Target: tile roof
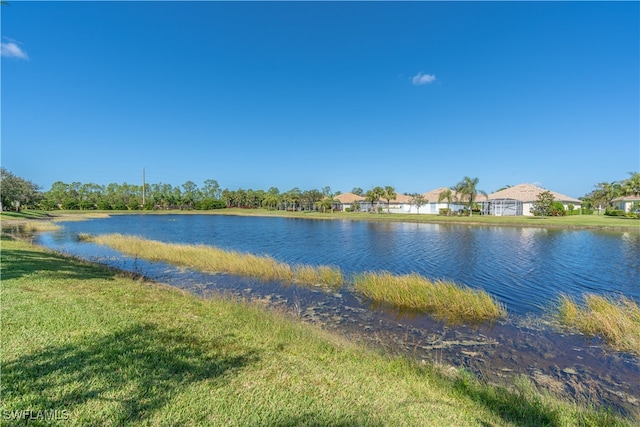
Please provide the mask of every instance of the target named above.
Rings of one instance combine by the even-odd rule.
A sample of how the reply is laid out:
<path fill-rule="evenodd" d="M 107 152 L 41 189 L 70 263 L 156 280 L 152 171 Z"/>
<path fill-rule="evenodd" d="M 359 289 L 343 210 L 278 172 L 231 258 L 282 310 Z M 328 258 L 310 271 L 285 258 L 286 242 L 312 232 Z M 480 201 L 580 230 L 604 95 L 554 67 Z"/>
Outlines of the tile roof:
<path fill-rule="evenodd" d="M 430 203 L 437 203 L 441 193 L 444 191 L 448 190 L 448 188 L 442 187 L 430 191 L 422 194 Z M 478 193 L 475 198 L 475 202 L 482 202 L 487 200 L 487 197 L 480 193 Z M 455 190 L 451 190 L 452 192 L 453 200 L 455 200 L 457 194 Z M 467 201 L 465 196 L 461 201 L 463 203 Z M 443 199 L 442 202 L 446 202 L 446 199 Z"/>
<path fill-rule="evenodd" d="M 362 196 L 359 196 L 350 192 L 348 192 L 334 197 L 334 199 L 338 201 L 343 204 L 350 204 L 354 202 L 354 201 L 358 201 L 362 202 L 366 199 Z"/>
<path fill-rule="evenodd" d="M 539 194 L 547 190 L 543 188 L 530 184 L 525 183 L 510 187 L 493 193 L 488 196 L 489 200 L 504 199 L 511 199 L 523 202 L 532 202 L 536 200 Z M 562 202 L 582 203 L 580 200 L 549 190 L 555 199 Z"/>
<path fill-rule="evenodd" d="M 618 197 L 613 199 L 612 202 L 629 201 L 640 201 L 640 195 L 627 195 L 629 196 L 624 196 Z"/>

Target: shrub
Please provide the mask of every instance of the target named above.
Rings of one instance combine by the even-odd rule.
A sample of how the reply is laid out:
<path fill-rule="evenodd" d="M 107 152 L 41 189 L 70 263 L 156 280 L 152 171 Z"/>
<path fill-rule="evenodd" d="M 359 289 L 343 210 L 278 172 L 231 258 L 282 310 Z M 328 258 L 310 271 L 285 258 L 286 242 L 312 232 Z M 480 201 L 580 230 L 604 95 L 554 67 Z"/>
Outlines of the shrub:
<path fill-rule="evenodd" d="M 594 213 L 594 209 L 592 208 L 582 208 L 581 210 L 583 215 L 592 215 Z"/>
<path fill-rule="evenodd" d="M 40 204 L 41 209 L 49 211 L 51 210 L 58 209 L 58 205 L 53 201 L 48 199 L 45 199 L 41 201 Z"/>
<path fill-rule="evenodd" d="M 80 209 L 86 210 L 90 210 L 95 209 L 95 204 L 92 202 L 88 200 L 83 200 L 85 201 L 81 201 L 79 205 L 80 207 Z"/>
<path fill-rule="evenodd" d="M 203 210 L 222 209 L 226 207 L 224 203 L 220 200 L 215 199 L 211 198 L 205 198 L 195 204 L 195 209 L 199 210 Z"/>
<path fill-rule="evenodd" d="M 610 216 L 624 216 L 625 214 L 626 213 L 622 210 L 613 208 L 607 208 L 605 211 L 605 215 Z"/>
<path fill-rule="evenodd" d="M 111 204 L 108 201 L 104 200 L 99 200 L 97 203 L 97 209 L 100 210 L 111 210 L 112 208 Z"/>
<path fill-rule="evenodd" d="M 551 206 L 549 212 L 550 216 L 565 216 L 566 214 L 564 207 L 561 202 L 555 201 L 551 204 Z"/>
<path fill-rule="evenodd" d="M 440 208 L 439 211 L 439 215 L 443 215 L 444 216 L 449 215 L 450 209 L 446 208 Z"/>
<path fill-rule="evenodd" d="M 79 209 L 79 205 L 77 201 L 72 199 L 68 199 L 68 200 L 63 201 L 62 206 L 63 209 L 68 210 L 74 210 Z"/>

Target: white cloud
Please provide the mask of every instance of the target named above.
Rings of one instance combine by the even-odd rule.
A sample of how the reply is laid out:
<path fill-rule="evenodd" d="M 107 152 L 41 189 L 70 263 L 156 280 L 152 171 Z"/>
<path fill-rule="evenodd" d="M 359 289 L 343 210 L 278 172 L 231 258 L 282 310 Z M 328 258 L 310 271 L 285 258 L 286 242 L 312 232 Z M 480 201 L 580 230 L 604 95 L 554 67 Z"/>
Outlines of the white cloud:
<path fill-rule="evenodd" d="M 415 85 L 423 85 L 432 83 L 436 80 L 436 76 L 432 74 L 425 74 L 421 72 L 420 72 L 412 78 L 412 83 Z"/>
<path fill-rule="evenodd" d="M 0 53 L 2 57 L 10 57 L 27 60 L 29 59 L 27 54 L 15 42 L 11 41 L 1 42 L 0 45 L 1 46 Z"/>

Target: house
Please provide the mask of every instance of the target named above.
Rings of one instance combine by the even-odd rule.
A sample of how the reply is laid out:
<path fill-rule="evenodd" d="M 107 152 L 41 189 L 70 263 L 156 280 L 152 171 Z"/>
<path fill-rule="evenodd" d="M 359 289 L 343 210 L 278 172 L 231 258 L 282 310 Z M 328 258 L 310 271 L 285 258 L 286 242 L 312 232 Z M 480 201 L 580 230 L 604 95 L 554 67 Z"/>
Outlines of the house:
<path fill-rule="evenodd" d="M 468 197 L 459 194 L 455 191 L 444 187 L 441 187 L 422 194 L 427 201 L 427 203 L 420 208 L 420 214 L 439 214 L 441 209 L 450 209 L 455 212 L 468 208 Z M 486 197 L 482 194 L 477 194 L 474 200 L 475 203 L 481 203 L 486 202 Z M 439 201 L 440 195 L 447 191 L 451 191 L 451 203 L 445 198 Z M 416 210 L 415 205 L 412 210 Z"/>
<path fill-rule="evenodd" d="M 513 216 L 517 215 L 532 216 L 531 210 L 540 193 L 548 190 L 531 184 L 520 184 L 490 194 L 483 205 L 483 214 L 499 216 Z M 566 210 L 571 204 L 576 208 L 580 208 L 582 201 L 556 192 L 550 191 L 553 196 L 554 200 L 562 203 Z"/>
<path fill-rule="evenodd" d="M 388 207 L 386 199 L 381 199 L 381 206 L 385 211 L 388 209 L 390 213 L 412 213 L 412 207 L 415 212 L 415 206 L 412 206 L 411 201 L 412 203 L 412 196 L 407 195 L 403 194 L 397 194 L 395 199 L 389 201 Z"/>
<path fill-rule="evenodd" d="M 632 206 L 636 203 L 640 206 L 640 194 L 638 195 L 634 195 L 618 197 L 613 199 L 612 202 L 615 208 L 623 211 L 627 213 L 631 212 Z"/>
<path fill-rule="evenodd" d="M 344 211 L 351 210 L 359 205 L 359 210 L 365 212 L 374 209 L 382 208 L 386 213 L 387 209 L 392 213 L 409 213 L 411 206 L 411 196 L 401 194 L 397 194 L 395 199 L 391 200 L 387 204 L 387 200 L 382 198 L 372 206 L 371 202 L 367 201 L 365 197 L 348 192 L 334 197 L 335 203 L 335 209 Z"/>
<path fill-rule="evenodd" d="M 334 207 L 336 210 L 340 210 L 344 211 L 353 209 L 354 203 L 357 205 L 355 206 L 360 205 L 360 210 L 366 211 L 365 205 L 369 207 L 370 203 L 366 201 L 365 196 L 360 196 L 350 192 L 348 192 L 335 196 L 334 199 L 335 203 Z"/>

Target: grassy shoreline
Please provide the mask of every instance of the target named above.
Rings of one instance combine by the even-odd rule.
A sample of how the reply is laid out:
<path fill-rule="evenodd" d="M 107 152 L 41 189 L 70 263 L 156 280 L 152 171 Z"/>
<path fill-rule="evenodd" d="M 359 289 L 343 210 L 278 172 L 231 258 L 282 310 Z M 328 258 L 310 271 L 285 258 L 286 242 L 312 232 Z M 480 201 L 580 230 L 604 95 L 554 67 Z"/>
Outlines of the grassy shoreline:
<path fill-rule="evenodd" d="M 446 425 L 469 426 L 492 425 L 628 425 L 632 423 L 609 412 L 598 412 L 539 392 L 524 378 L 505 388 L 480 383 L 463 372 L 447 370 L 448 374 L 431 365 L 421 365 L 406 359 L 381 355 L 335 335 L 245 302 L 219 299 L 205 300 L 167 286 L 136 280 L 104 267 L 66 257 L 26 243 L 2 240 L 2 408 L 3 414 L 13 414 L 25 410 L 37 411 L 56 410 L 65 417 L 47 424 L 58 425 Z"/>
<path fill-rule="evenodd" d="M 108 234 L 95 236 L 81 235 L 81 239 L 110 247 L 125 254 L 152 261 L 161 261 L 206 272 L 235 274 L 269 280 L 276 280 L 314 286 L 327 286 L 331 288 L 340 288 L 344 282 L 343 275 L 339 268 L 330 266 L 287 265 L 266 256 L 258 256 L 201 245 L 170 244 L 138 237 L 118 234 Z M 494 321 L 507 315 L 506 309 L 486 292 L 461 286 L 451 282 L 438 281 L 434 282 L 416 274 L 404 276 L 393 275 L 389 273 L 367 273 L 356 275 L 353 279 L 353 289 L 373 301 L 391 305 L 403 309 L 410 309 L 430 313 L 436 318 L 452 323 Z"/>
<path fill-rule="evenodd" d="M 268 256 L 260 256 L 232 251 L 226 251 L 212 246 L 175 244 L 161 242 L 128 235 L 116 234 L 93 236 L 81 235 L 81 239 L 110 247 L 125 254 L 153 261 L 164 261 L 175 265 L 194 268 L 204 272 L 237 274 L 264 280 L 275 280 L 336 288 L 343 285 L 343 276 L 339 268 L 331 266 L 289 265 L 278 261 Z"/>
<path fill-rule="evenodd" d="M 573 329 L 587 335 L 600 337 L 614 348 L 640 356 L 640 307 L 636 302 L 621 295 L 617 297 L 606 297 L 586 293 L 583 297 L 584 302 L 580 304 L 568 296 L 561 296 L 555 311 L 555 319 L 560 326 L 566 329 Z"/>
<path fill-rule="evenodd" d="M 386 272 L 378 273 L 369 272 L 355 276 L 354 289 L 376 302 L 387 304 L 400 308 L 422 311 L 432 314 L 436 319 L 444 320 L 450 323 L 478 322 L 493 321 L 507 316 L 507 310 L 485 291 L 476 290 L 447 281 L 432 281 L 418 274 L 402 275 L 394 275 Z"/>

